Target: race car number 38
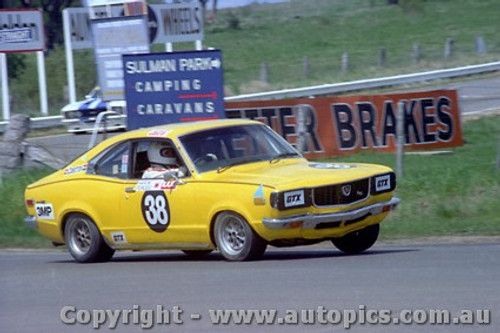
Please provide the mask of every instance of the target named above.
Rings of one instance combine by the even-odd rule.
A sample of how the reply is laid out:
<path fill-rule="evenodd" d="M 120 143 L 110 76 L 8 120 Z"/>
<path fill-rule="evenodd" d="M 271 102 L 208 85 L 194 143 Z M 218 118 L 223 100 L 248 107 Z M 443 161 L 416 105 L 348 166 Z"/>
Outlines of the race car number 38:
<path fill-rule="evenodd" d="M 170 220 L 170 213 L 168 201 L 163 191 L 146 191 L 143 196 L 141 207 L 143 216 L 146 222 L 151 229 L 156 232 L 164 232 L 167 228 L 169 224 Z"/>

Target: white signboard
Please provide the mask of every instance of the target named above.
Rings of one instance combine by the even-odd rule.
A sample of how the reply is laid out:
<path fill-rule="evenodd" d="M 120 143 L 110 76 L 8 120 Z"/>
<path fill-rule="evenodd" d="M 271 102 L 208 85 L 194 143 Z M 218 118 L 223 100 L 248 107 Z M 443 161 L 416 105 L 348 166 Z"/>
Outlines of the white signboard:
<path fill-rule="evenodd" d="M 123 65 L 121 58 L 123 54 L 140 53 L 149 53 L 149 46 L 144 19 L 137 17 L 99 20 L 92 23 L 95 38 L 94 41 L 94 48 L 98 72 L 99 82 L 105 100 L 111 100 L 124 99 Z"/>
<path fill-rule="evenodd" d="M 44 36 L 44 31 L 42 13 L 37 9 L 30 10 L 0 10 L 0 52 L 26 52 L 41 51 L 45 49 Z"/>
<path fill-rule="evenodd" d="M 155 44 L 184 42 L 191 42 L 203 40 L 203 26 L 202 11 L 198 2 L 194 3 L 165 4 L 155 5 L 148 5 L 147 24 L 150 44 Z M 69 22 L 71 49 L 84 49 L 93 47 L 92 40 L 91 25 L 88 10 L 84 8 L 70 8 L 63 10 L 69 14 Z M 110 9 L 111 17 L 124 17 L 125 15 L 123 8 L 114 6 Z"/>

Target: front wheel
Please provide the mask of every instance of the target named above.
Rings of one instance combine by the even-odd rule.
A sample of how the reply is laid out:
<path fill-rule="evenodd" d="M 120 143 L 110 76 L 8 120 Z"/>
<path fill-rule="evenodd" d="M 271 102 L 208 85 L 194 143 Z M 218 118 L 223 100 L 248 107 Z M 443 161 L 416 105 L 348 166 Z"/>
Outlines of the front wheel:
<path fill-rule="evenodd" d="M 376 241 L 378 237 L 380 227 L 378 223 L 367 227 L 363 229 L 352 232 L 340 238 L 332 239 L 332 243 L 340 250 L 348 254 L 355 254 L 360 253 L 370 248 Z"/>
<path fill-rule="evenodd" d="M 66 224 L 64 232 L 67 248 L 70 253 L 76 261 L 83 263 L 98 262 L 102 262 L 110 260 L 115 251 L 107 245 L 95 224 L 86 216 L 82 214 L 72 214 L 69 218 Z"/>
<path fill-rule="evenodd" d="M 225 259 L 231 261 L 241 261 L 257 259 L 263 255 L 267 246 L 266 241 L 256 234 L 243 217 L 235 213 L 229 212 L 223 212 L 218 215 L 215 221 L 214 228 L 214 238 L 218 249 Z"/>

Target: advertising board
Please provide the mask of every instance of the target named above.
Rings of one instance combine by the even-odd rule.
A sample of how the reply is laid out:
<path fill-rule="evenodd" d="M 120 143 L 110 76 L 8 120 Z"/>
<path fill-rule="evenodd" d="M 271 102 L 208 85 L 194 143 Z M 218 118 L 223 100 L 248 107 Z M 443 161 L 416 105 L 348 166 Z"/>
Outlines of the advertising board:
<path fill-rule="evenodd" d="M 177 122 L 225 118 L 224 107 L 222 55 L 221 50 L 206 50 L 204 51 L 194 51 L 123 55 L 123 61 L 125 88 L 125 93 L 127 104 L 127 129 L 132 129 L 168 123 Z"/>
<path fill-rule="evenodd" d="M 43 19 L 41 11 L 37 9 L 15 9 L 17 10 L 2 9 L 0 12 L 0 52 L 27 52 L 40 51 L 44 50 L 45 46 L 44 30 Z"/>
<path fill-rule="evenodd" d="M 322 97 L 315 98 L 240 102 L 226 102 L 226 114 L 228 118 L 247 118 L 259 120 L 267 124 L 291 143 L 296 145 L 299 140 L 299 132 L 297 118 L 299 108 L 301 108 L 305 121 L 305 155 L 309 158 L 318 158 L 344 155 L 364 151 L 375 151 L 394 152 L 396 145 L 396 122 L 399 101 L 404 103 L 405 148 L 410 149 L 434 149 L 459 146 L 463 144 L 458 98 L 456 90 L 436 90 L 434 91 L 412 92 L 393 94 L 365 96 Z"/>

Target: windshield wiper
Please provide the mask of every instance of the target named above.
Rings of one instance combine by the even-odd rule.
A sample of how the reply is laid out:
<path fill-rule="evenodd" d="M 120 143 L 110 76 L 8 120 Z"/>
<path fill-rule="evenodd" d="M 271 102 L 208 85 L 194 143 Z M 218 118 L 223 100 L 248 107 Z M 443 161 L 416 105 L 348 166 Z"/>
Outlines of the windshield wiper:
<path fill-rule="evenodd" d="M 295 152 L 285 152 L 287 153 L 282 153 L 274 156 L 270 159 L 269 164 L 277 162 L 280 160 L 284 158 L 291 157 L 299 157 L 299 154 Z"/>
<path fill-rule="evenodd" d="M 260 157 L 249 157 L 251 158 L 247 158 L 236 161 L 226 165 L 221 166 L 217 168 L 217 172 L 220 173 L 232 167 L 237 165 L 244 164 L 261 161 L 264 159 Z"/>

